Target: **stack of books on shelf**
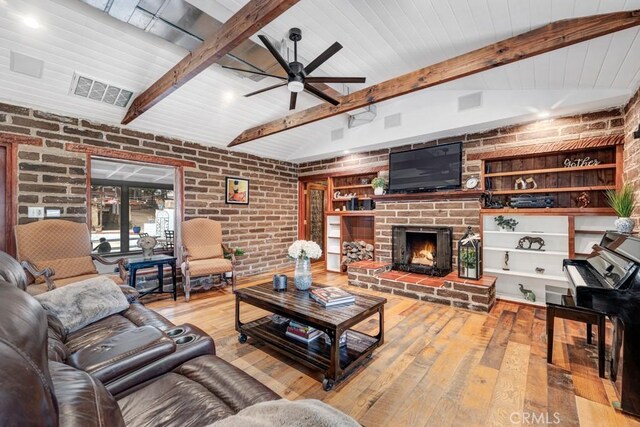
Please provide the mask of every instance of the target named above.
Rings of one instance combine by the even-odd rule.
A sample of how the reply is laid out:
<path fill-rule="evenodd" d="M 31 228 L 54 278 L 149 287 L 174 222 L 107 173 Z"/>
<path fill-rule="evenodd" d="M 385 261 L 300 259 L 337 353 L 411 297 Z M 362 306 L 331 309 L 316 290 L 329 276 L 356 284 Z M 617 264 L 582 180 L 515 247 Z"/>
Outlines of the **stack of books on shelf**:
<path fill-rule="evenodd" d="M 349 305 L 355 303 L 355 297 L 347 292 L 337 287 L 327 287 L 325 288 L 315 288 L 310 291 L 310 297 L 320 304 L 324 307 L 331 307 L 341 305 Z"/>
<path fill-rule="evenodd" d="M 295 321 L 291 320 L 287 328 L 286 335 L 287 336 L 307 344 L 313 341 L 319 337 L 322 333 L 318 330 L 309 326 L 299 323 Z"/>

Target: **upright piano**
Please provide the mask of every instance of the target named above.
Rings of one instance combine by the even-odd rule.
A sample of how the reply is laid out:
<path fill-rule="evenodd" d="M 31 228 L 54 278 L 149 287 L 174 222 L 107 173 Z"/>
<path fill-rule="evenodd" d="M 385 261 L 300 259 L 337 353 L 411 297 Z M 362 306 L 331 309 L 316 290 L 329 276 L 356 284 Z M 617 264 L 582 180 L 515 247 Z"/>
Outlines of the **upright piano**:
<path fill-rule="evenodd" d="M 563 268 L 570 284 L 570 291 L 574 306 L 606 315 L 612 320 L 614 327 L 610 376 L 616 387 L 620 400 L 622 410 L 636 416 L 640 416 L 640 239 L 634 236 L 610 232 L 606 232 L 599 245 L 594 245 L 592 253 L 584 260 L 564 260 Z"/>

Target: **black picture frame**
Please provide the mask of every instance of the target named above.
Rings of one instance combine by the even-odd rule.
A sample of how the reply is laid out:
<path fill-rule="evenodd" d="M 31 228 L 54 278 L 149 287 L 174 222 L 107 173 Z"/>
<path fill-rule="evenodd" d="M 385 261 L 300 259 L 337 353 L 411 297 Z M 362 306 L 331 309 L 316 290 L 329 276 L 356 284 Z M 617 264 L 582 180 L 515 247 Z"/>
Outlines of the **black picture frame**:
<path fill-rule="evenodd" d="M 225 203 L 235 205 L 249 205 L 250 195 L 250 180 L 238 177 L 225 177 Z M 245 196 L 242 196 L 243 192 Z"/>

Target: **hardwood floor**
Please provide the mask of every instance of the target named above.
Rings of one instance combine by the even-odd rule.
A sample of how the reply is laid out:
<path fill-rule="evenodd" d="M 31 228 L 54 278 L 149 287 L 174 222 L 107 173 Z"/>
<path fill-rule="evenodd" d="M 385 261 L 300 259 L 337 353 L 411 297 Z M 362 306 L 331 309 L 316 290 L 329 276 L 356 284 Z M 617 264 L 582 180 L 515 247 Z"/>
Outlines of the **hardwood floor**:
<path fill-rule="evenodd" d="M 192 323 L 214 336 L 218 355 L 253 376 L 287 399 L 316 398 L 342 410 L 366 426 L 442 426 L 527 425 L 640 426 L 640 420 L 625 415 L 613 409 L 609 402 L 617 398 L 610 380 L 598 378 L 596 346 L 586 344 L 584 325 L 557 319 L 553 366 L 546 363 L 545 309 L 500 301 L 489 315 L 371 291 L 388 299 L 385 309 L 385 343 L 367 364 L 330 392 L 324 392 L 320 383 L 322 375 L 305 367 L 250 339 L 247 344 L 239 344 L 234 326 L 234 299 L 230 288 L 193 293 L 191 302 L 185 303 L 184 298 L 155 300 L 146 304 L 177 324 Z M 319 265 L 314 268 L 314 281 L 331 285 L 348 287 L 345 275 L 325 272 Z M 240 287 L 270 280 L 271 274 L 240 280 Z M 264 315 L 264 311 L 246 306 L 243 310 L 249 320 Z M 375 317 L 358 328 L 364 331 L 375 332 L 376 322 Z"/>

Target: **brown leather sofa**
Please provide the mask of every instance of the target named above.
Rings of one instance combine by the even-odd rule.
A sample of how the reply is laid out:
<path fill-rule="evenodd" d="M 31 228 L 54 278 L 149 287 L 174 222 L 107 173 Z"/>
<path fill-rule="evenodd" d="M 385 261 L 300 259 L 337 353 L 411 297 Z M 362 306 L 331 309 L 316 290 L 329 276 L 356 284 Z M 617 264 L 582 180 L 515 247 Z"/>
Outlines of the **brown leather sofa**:
<path fill-rule="evenodd" d="M 164 426 L 197 426 L 209 424 L 232 415 L 244 408 L 260 402 L 278 399 L 278 395 L 242 371 L 216 356 L 212 339 L 193 325 L 176 325 L 134 300 L 128 310 L 101 320 L 67 336 L 58 320 L 45 312 L 35 299 L 12 283 L 0 279 L 0 361 L 0 425 L 129 426 L 145 425 Z M 135 291 L 125 289 L 133 299 Z M 6 270 L 3 262 L 0 274 Z"/>

